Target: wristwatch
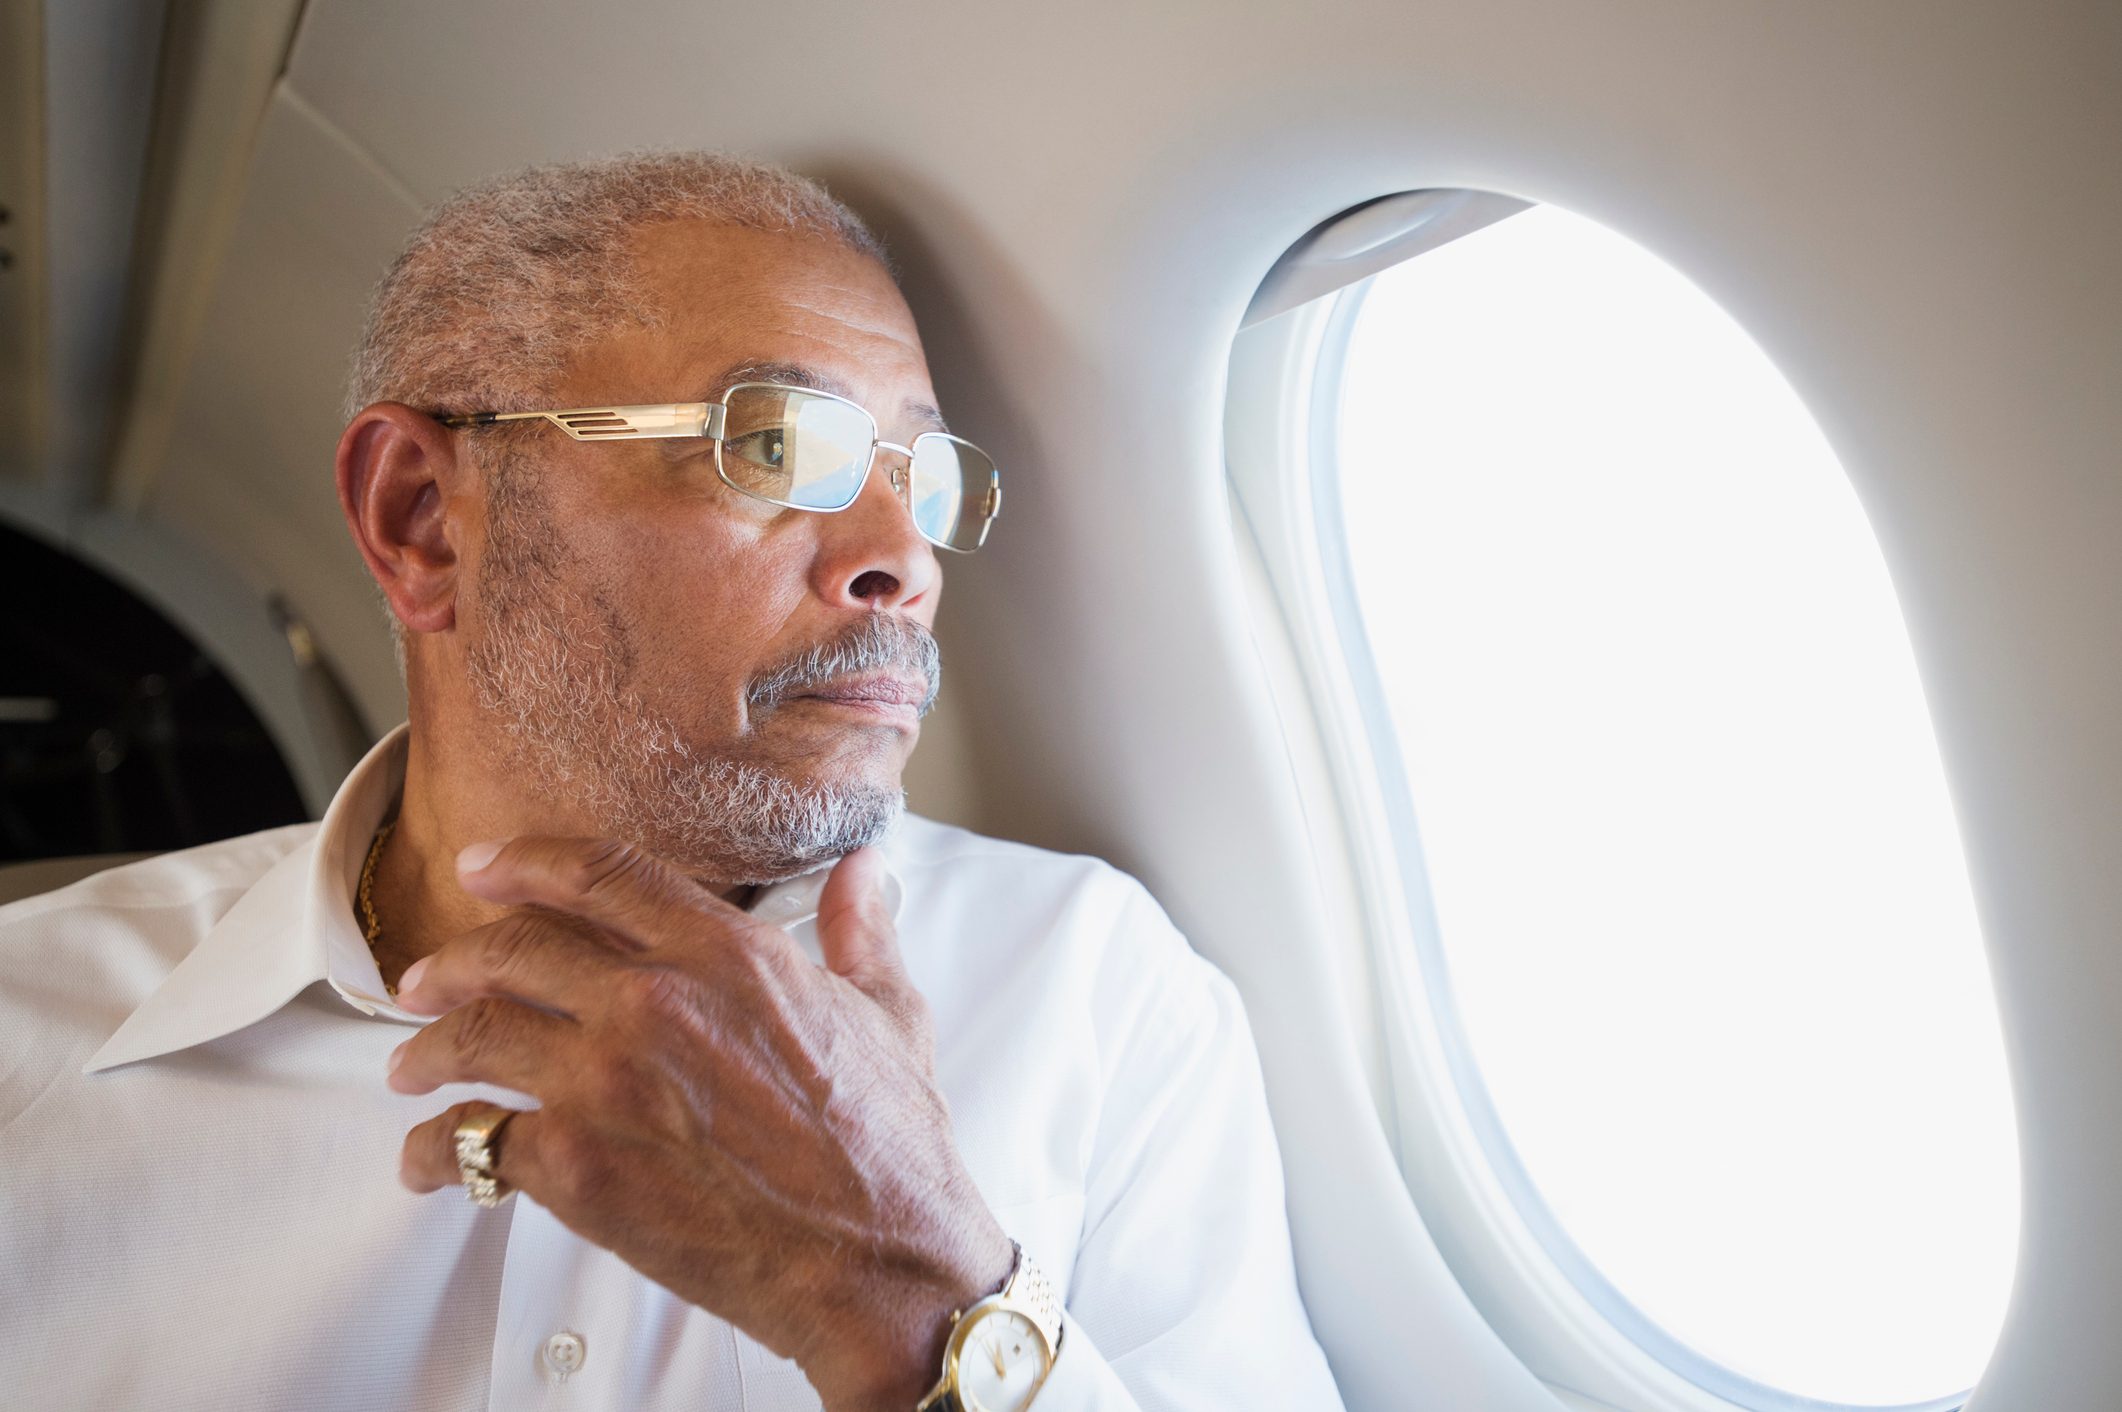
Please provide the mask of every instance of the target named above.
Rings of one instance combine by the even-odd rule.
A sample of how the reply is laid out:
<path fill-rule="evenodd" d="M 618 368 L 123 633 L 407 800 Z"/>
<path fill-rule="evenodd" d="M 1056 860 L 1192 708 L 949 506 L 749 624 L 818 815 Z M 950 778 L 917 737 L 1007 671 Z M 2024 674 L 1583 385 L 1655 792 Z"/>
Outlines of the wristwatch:
<path fill-rule="evenodd" d="M 1043 1273 L 1013 1240 L 1013 1269 L 1001 1290 L 952 1315 L 952 1329 L 945 1349 L 941 1379 L 919 1404 L 915 1412 L 1024 1412 L 1032 1403 L 1058 1355 L 1063 1329 L 1061 1304 Z"/>

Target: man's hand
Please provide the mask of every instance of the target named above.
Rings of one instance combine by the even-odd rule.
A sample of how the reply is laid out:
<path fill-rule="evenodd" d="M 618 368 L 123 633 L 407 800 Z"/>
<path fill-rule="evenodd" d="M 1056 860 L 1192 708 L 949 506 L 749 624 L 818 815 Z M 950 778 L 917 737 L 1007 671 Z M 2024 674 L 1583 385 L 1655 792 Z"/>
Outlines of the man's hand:
<path fill-rule="evenodd" d="M 542 1107 L 513 1118 L 496 1139 L 498 1176 L 527 1193 L 583 1238 L 613 1251 L 645 1275 L 799 1363 L 829 1408 L 912 1408 L 936 1377 L 949 1314 L 1001 1285 L 1012 1250 L 959 1159 L 934 1074 L 934 1037 L 926 1005 L 906 975 L 876 882 L 881 859 L 867 848 L 842 859 L 825 884 L 817 926 L 826 967 L 814 966 L 782 930 L 737 910 L 659 859 L 621 842 L 521 837 L 461 880 L 470 893 L 517 910 L 458 937 L 406 973 L 399 1000 L 409 1011 L 441 1015 L 393 1055 L 392 1088 L 422 1094 L 450 1082 L 484 1081 L 536 1096 Z M 452 1133 L 470 1105 L 458 1105 L 409 1132 L 400 1179 L 419 1192 L 458 1181 Z"/>

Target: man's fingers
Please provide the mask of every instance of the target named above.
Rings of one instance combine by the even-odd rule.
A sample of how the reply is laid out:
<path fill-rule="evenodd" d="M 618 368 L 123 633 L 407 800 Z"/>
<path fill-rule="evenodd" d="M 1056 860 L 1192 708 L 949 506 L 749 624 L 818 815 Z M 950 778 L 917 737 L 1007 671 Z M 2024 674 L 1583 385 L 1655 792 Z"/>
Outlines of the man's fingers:
<path fill-rule="evenodd" d="M 883 858 L 876 848 L 863 848 L 845 856 L 832 870 L 820 895 L 816 927 L 825 966 L 881 1001 L 914 994 L 897 945 L 895 929 L 882 892 Z"/>
<path fill-rule="evenodd" d="M 622 955 L 582 933 L 581 924 L 539 910 L 520 910 L 462 934 L 408 969 L 400 981 L 398 1003 L 415 1014 L 440 1014 L 486 996 L 508 998 L 573 1017 L 595 1008 L 625 964 Z"/>
<path fill-rule="evenodd" d="M 481 1102 L 459 1103 L 410 1130 L 401 1150 L 400 1182 L 413 1192 L 424 1194 L 462 1183 L 456 1152 L 456 1129 L 473 1116 L 498 1106 Z M 516 1112 L 490 1138 L 487 1145 L 494 1156 L 491 1173 L 511 1187 L 536 1186 L 536 1148 L 539 1112 Z"/>
<path fill-rule="evenodd" d="M 817 929 L 823 960 L 829 969 L 865 987 L 870 976 L 897 978 L 900 968 L 893 926 L 881 893 L 882 855 L 874 848 L 862 848 L 845 856 L 833 867 L 819 895 Z"/>
<path fill-rule="evenodd" d="M 743 928 L 750 924 L 745 914 L 649 851 L 625 841 L 525 835 L 502 842 L 470 845 L 458 857 L 459 883 L 474 895 L 503 904 L 537 904 L 589 919 L 640 950 L 665 943 L 679 929 L 694 935 L 715 919 Z"/>
<path fill-rule="evenodd" d="M 398 1093 L 423 1094 L 450 1082 L 485 1082 L 550 1100 L 559 1082 L 572 1075 L 571 1052 L 582 1031 L 575 1021 L 546 1013 L 509 1000 L 486 997 L 455 1009 L 420 1030 L 394 1053 L 387 1084 Z"/>

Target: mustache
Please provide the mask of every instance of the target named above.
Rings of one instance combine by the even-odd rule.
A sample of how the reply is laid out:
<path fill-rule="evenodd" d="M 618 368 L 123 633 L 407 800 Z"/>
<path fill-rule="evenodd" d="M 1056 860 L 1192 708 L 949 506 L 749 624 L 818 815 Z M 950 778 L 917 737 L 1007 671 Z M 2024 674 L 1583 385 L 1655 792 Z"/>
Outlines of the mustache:
<path fill-rule="evenodd" d="M 940 649 L 934 636 L 920 624 L 875 612 L 835 636 L 778 662 L 754 678 L 746 690 L 746 702 L 753 715 L 767 713 L 788 699 L 849 677 L 884 671 L 926 684 L 916 716 L 925 717 L 932 709 L 940 689 L 941 666 Z"/>

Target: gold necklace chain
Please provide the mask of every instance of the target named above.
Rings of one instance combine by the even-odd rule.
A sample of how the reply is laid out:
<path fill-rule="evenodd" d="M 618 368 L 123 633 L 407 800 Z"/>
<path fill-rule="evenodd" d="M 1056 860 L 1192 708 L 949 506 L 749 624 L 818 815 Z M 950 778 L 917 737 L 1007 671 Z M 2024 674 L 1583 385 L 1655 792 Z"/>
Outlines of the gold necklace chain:
<path fill-rule="evenodd" d="M 373 876 L 385 842 L 395 826 L 394 820 L 382 827 L 376 835 L 367 854 L 358 887 L 358 901 L 364 924 L 365 938 L 373 957 L 381 929 L 372 900 Z M 395 986 L 386 985 L 387 993 L 394 999 L 398 993 Z"/>

